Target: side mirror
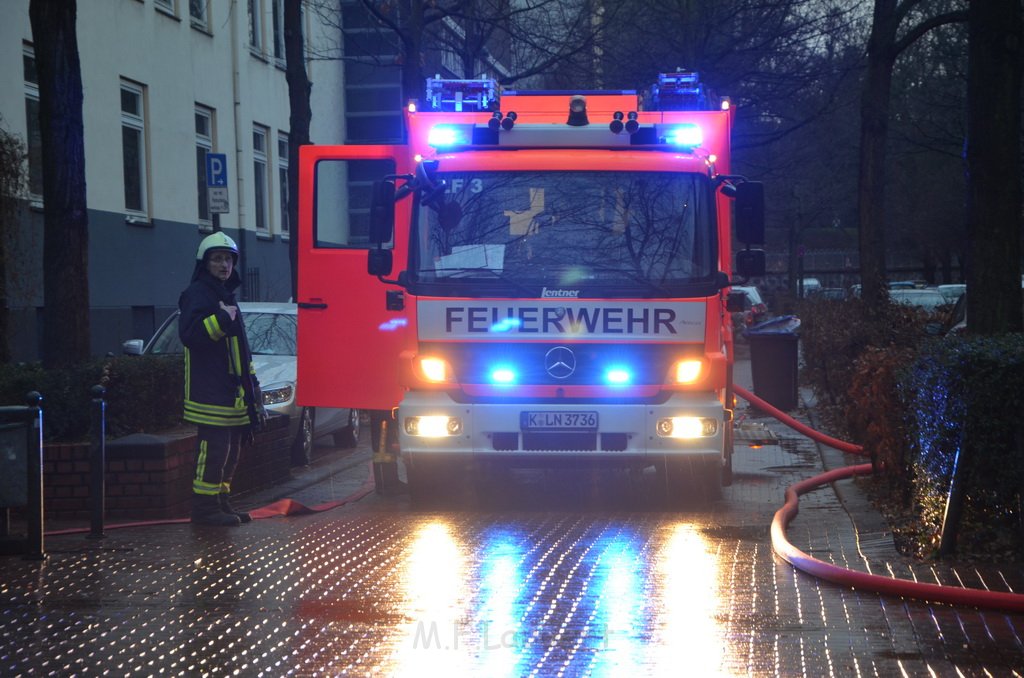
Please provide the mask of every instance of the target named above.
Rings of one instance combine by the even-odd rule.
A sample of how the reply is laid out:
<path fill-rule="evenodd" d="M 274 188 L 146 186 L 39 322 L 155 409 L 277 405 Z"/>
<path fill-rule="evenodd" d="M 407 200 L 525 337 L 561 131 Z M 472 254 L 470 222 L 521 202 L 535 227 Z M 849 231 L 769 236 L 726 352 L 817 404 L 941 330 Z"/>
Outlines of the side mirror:
<path fill-rule="evenodd" d="M 370 212 L 369 239 L 371 243 L 379 245 L 390 242 L 393 236 L 395 219 L 394 214 L 394 207 L 396 190 L 393 181 L 378 181 L 373 183 L 371 208 Z"/>
<path fill-rule="evenodd" d="M 390 275 L 393 267 L 392 249 L 372 249 L 368 251 L 367 270 L 368 274 L 380 277 Z"/>
<path fill-rule="evenodd" d="M 742 182 L 736 186 L 736 200 L 735 205 L 736 221 L 735 226 L 737 239 L 744 244 L 764 243 L 765 239 L 764 198 L 764 191 L 763 182 Z"/>
<path fill-rule="evenodd" d="M 738 276 L 744 279 L 753 278 L 764 277 L 766 270 L 766 259 L 764 250 L 741 250 L 736 253 L 736 266 L 735 271 Z"/>
<path fill-rule="evenodd" d="M 127 340 L 122 343 L 122 353 L 125 355 L 143 355 L 144 341 L 141 339 L 130 339 L 132 340 Z"/>

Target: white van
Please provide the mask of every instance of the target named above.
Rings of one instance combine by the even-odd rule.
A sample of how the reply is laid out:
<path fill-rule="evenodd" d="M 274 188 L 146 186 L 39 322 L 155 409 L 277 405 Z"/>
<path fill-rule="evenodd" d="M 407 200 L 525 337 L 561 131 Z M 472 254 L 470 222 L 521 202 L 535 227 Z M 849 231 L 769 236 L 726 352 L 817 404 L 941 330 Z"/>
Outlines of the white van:
<path fill-rule="evenodd" d="M 817 278 L 809 277 L 805 277 L 802 281 L 802 297 L 810 297 L 821 291 L 822 287 L 820 282 Z M 798 288 L 798 294 L 800 291 Z"/>

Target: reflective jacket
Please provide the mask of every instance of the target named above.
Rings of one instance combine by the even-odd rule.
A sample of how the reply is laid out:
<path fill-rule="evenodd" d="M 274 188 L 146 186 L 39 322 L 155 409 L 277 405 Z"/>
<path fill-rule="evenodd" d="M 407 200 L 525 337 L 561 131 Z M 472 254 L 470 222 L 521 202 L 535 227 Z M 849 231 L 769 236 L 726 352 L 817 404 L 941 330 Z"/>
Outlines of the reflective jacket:
<path fill-rule="evenodd" d="M 179 296 L 179 335 L 184 346 L 185 374 L 184 419 L 193 423 L 227 427 L 249 425 L 248 402 L 250 389 L 246 387 L 256 382 L 241 313 L 237 313 L 234 322 L 220 304 L 237 306 L 234 291 L 241 282 L 236 269 L 225 284 L 211 275 L 203 262 L 198 262 L 190 286 Z M 252 381 L 243 379 L 246 374 Z"/>

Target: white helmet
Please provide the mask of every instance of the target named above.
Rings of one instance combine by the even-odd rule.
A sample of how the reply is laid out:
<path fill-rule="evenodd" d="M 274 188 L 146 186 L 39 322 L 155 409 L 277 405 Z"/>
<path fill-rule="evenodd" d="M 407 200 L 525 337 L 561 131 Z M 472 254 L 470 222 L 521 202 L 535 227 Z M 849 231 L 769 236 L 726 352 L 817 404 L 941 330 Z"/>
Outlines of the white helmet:
<path fill-rule="evenodd" d="M 204 238 L 200 243 L 198 248 L 196 257 L 197 261 L 203 261 L 206 254 L 209 250 L 225 249 L 233 253 L 235 263 L 237 264 L 239 253 L 238 247 L 234 241 L 224 233 L 219 231 L 211 234 Z"/>

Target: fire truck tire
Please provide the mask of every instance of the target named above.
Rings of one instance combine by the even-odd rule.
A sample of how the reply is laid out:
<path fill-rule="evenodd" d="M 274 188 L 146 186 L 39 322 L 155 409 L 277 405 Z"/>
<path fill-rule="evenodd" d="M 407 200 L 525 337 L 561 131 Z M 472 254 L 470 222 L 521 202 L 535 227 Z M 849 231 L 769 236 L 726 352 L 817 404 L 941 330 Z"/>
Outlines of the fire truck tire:
<path fill-rule="evenodd" d="M 349 409 L 349 421 L 347 425 L 333 434 L 333 440 L 336 446 L 345 449 L 350 449 L 356 447 L 358 443 L 360 431 L 360 412 L 356 409 Z"/>
<path fill-rule="evenodd" d="M 723 470 L 721 462 L 715 459 L 709 460 L 683 456 L 667 456 L 664 463 L 666 499 L 669 505 L 675 508 L 680 508 L 698 504 L 704 505 L 721 498 Z"/>
<path fill-rule="evenodd" d="M 724 462 L 721 474 L 721 486 L 726 487 L 731 486 L 733 481 L 733 463 L 734 441 L 734 430 L 730 422 L 726 430 L 724 453 Z"/>

